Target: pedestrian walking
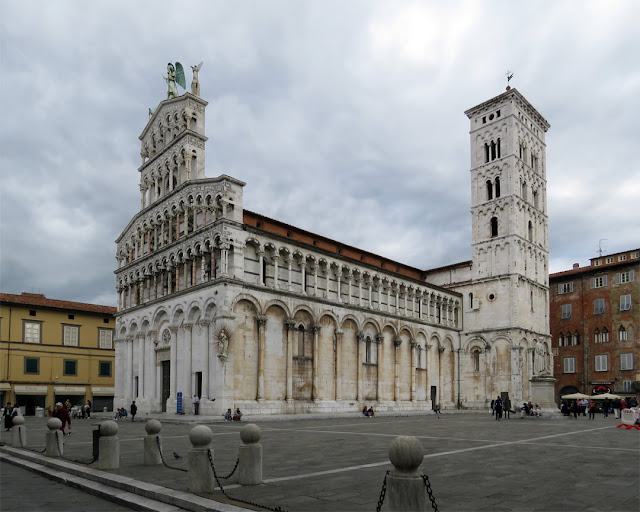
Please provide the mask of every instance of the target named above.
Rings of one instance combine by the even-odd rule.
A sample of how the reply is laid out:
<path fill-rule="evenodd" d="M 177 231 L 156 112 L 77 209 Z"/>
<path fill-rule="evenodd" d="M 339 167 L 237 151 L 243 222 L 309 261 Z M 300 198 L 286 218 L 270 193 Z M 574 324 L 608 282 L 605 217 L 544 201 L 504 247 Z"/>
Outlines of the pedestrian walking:
<path fill-rule="evenodd" d="M 500 396 L 498 395 L 494 403 L 495 415 L 495 420 L 500 421 L 502 417 L 503 406 L 503 402 Z"/>
<path fill-rule="evenodd" d="M 51 412 L 51 417 L 54 417 L 60 419 L 62 423 L 60 429 L 63 433 L 63 435 L 70 435 L 72 432 L 65 432 L 65 427 L 68 422 L 69 430 L 71 430 L 71 417 L 67 408 L 64 408 L 62 402 L 56 403 L 56 407 L 52 413 Z"/>
<path fill-rule="evenodd" d="M 595 418 L 596 406 L 595 401 L 591 400 L 589 404 L 589 415 L 588 419 L 590 420 L 594 420 Z"/>
<path fill-rule="evenodd" d="M 504 414 L 506 419 L 510 419 L 511 406 L 511 402 L 509 396 L 507 395 L 504 401 Z"/>
<path fill-rule="evenodd" d="M 491 405 L 490 403 L 491 411 L 492 417 L 495 413 L 495 400 L 491 400 Z"/>
<path fill-rule="evenodd" d="M 130 406 L 131 420 L 133 423 L 135 419 L 135 415 L 137 414 L 137 406 L 135 400 L 133 400 Z"/>
<path fill-rule="evenodd" d="M 603 404 L 603 406 L 604 418 L 608 418 L 609 409 L 611 408 L 611 401 L 607 398 L 605 398 Z"/>
<path fill-rule="evenodd" d="M 199 415 L 199 410 L 200 400 L 196 393 L 194 394 L 192 403 L 194 407 L 194 413 L 195 415 Z"/>

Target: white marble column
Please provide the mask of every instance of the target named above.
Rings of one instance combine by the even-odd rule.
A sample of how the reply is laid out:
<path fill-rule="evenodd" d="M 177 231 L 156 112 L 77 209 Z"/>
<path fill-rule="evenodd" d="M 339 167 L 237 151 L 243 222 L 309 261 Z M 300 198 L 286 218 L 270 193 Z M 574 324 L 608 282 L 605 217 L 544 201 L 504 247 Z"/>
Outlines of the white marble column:
<path fill-rule="evenodd" d="M 200 398 L 202 402 L 206 402 L 209 398 L 210 360 L 210 321 L 206 320 L 201 320 L 199 322 L 204 334 L 204 352 L 203 357 L 204 359 L 202 369 L 202 395 Z"/>
<path fill-rule="evenodd" d="M 381 364 L 383 345 L 383 337 L 380 333 L 375 336 L 376 348 L 377 379 L 376 394 L 376 401 L 380 401 L 382 397 L 382 362 Z"/>
<path fill-rule="evenodd" d="M 177 368 L 177 327 L 172 326 L 169 328 L 171 333 L 170 346 L 170 398 L 174 400 L 176 399 Z"/>
<path fill-rule="evenodd" d="M 256 318 L 258 327 L 258 358 L 257 393 L 256 400 L 264 400 L 264 374 L 265 342 L 265 338 L 266 316 L 259 316 Z"/>
<path fill-rule="evenodd" d="M 145 362 L 145 347 L 146 335 L 142 334 L 137 334 L 138 344 L 138 353 L 139 357 L 138 366 L 138 393 L 136 398 L 145 396 L 144 390 Z"/>
<path fill-rule="evenodd" d="M 342 341 L 344 332 L 340 329 L 335 331 L 336 338 L 335 359 L 335 370 L 336 368 L 335 377 L 335 397 L 337 401 L 342 401 Z"/>
<path fill-rule="evenodd" d="M 292 364 L 293 354 L 293 340 L 295 325 L 294 320 L 290 319 L 285 322 L 287 340 L 286 341 L 286 388 L 285 399 L 289 401 L 293 400 L 292 386 L 293 376 Z"/>
<path fill-rule="evenodd" d="M 193 392 L 192 387 L 193 383 L 192 372 L 192 353 L 193 331 L 193 324 L 184 322 L 183 328 L 185 332 L 184 355 L 184 365 L 183 388 L 183 411 L 190 410 L 189 408 L 192 400 Z"/>
<path fill-rule="evenodd" d="M 320 328 L 316 325 L 312 326 L 313 340 L 313 349 L 312 372 L 312 393 L 311 400 L 317 400 L 318 398 L 319 381 L 318 370 L 319 352 L 318 348 L 319 334 Z"/>
<path fill-rule="evenodd" d="M 356 400 L 362 400 L 362 343 L 365 335 L 361 332 L 356 333 L 356 347 L 357 355 L 356 359 L 357 363 L 357 379 Z"/>
<path fill-rule="evenodd" d="M 410 382 L 410 399 L 413 403 L 416 399 L 416 349 L 417 351 L 415 339 L 410 339 L 410 363 L 411 367 Z"/>

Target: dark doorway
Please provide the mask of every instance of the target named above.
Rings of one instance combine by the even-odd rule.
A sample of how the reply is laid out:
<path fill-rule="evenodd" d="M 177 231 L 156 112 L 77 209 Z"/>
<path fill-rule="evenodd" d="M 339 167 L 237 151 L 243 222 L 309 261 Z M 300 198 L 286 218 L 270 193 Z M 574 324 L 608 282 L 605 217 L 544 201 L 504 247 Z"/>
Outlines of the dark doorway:
<path fill-rule="evenodd" d="M 162 361 L 162 379 L 161 402 L 161 411 L 166 413 L 166 402 L 170 395 L 170 361 Z"/>
<path fill-rule="evenodd" d="M 437 392 L 437 387 L 435 386 L 431 386 L 431 390 L 430 395 L 432 403 L 432 409 L 433 409 L 438 405 Z"/>
<path fill-rule="evenodd" d="M 40 407 L 45 408 L 46 395 L 16 395 L 15 403 L 19 406 L 24 408 L 24 416 L 34 416 L 35 414 L 36 407 Z"/>
<path fill-rule="evenodd" d="M 195 391 L 198 397 L 202 397 L 202 372 L 195 372 Z"/>

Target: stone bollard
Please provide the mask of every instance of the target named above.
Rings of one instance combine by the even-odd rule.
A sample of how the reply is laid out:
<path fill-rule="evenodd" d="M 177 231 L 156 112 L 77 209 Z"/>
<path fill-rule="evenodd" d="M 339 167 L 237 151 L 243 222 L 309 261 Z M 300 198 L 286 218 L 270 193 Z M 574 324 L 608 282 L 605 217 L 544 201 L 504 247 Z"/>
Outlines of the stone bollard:
<path fill-rule="evenodd" d="M 431 506 L 422 475 L 417 471 L 423 460 L 423 445 L 413 436 L 399 436 L 391 442 L 388 450 L 389 458 L 394 468 L 387 477 L 387 489 L 385 509 L 392 512 L 415 511 L 428 511 Z"/>
<path fill-rule="evenodd" d="M 213 436 L 211 429 L 207 426 L 203 425 L 197 425 L 190 431 L 189 438 L 193 448 L 189 450 L 188 469 L 188 490 L 193 493 L 213 492 L 215 486 L 213 473 L 209 457 L 210 452 L 213 461 L 213 454 L 209 447 Z"/>
<path fill-rule="evenodd" d="M 63 454 L 63 444 L 62 440 L 63 432 L 59 429 L 63 426 L 61 420 L 57 418 L 50 418 L 47 422 L 47 426 L 49 430 L 46 434 L 46 444 L 45 455 L 48 457 L 61 457 Z"/>
<path fill-rule="evenodd" d="M 242 485 L 254 485 L 262 483 L 262 455 L 263 451 L 262 446 L 259 442 L 261 437 L 261 432 L 259 427 L 254 424 L 248 424 L 241 430 L 240 435 L 243 444 L 239 448 L 238 483 Z"/>
<path fill-rule="evenodd" d="M 144 465 L 158 465 L 162 464 L 162 460 L 160 451 L 161 447 L 161 440 L 159 434 L 162 428 L 161 424 L 158 420 L 152 419 L 146 422 L 145 428 L 147 435 L 144 439 Z"/>
<path fill-rule="evenodd" d="M 11 430 L 11 445 L 18 448 L 22 447 L 26 447 L 27 440 L 26 437 L 26 426 L 24 426 L 25 420 L 23 416 L 20 415 L 13 418 L 13 426 Z"/>
<path fill-rule="evenodd" d="M 100 425 L 99 451 L 98 468 L 102 470 L 119 469 L 119 439 L 117 436 L 118 430 L 118 426 L 116 422 L 112 420 L 105 420 Z"/>

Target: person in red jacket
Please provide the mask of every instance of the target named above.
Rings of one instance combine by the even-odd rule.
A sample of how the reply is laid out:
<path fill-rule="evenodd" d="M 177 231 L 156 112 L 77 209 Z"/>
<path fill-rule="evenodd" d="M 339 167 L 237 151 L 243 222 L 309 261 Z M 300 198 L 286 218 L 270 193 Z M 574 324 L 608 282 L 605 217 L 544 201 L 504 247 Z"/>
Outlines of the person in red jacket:
<path fill-rule="evenodd" d="M 56 405 L 56 409 L 52 412 L 51 417 L 54 417 L 60 419 L 62 423 L 61 429 L 64 435 L 70 435 L 72 432 L 65 433 L 65 427 L 68 422 L 69 428 L 71 431 L 71 419 L 68 409 L 64 408 L 62 403 L 58 402 Z"/>

